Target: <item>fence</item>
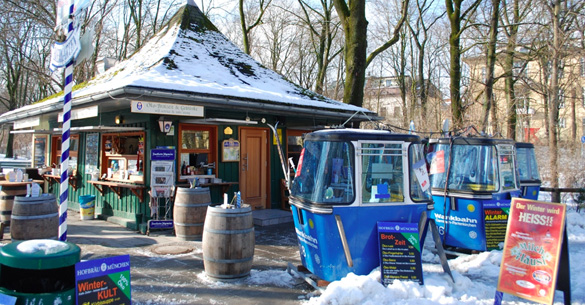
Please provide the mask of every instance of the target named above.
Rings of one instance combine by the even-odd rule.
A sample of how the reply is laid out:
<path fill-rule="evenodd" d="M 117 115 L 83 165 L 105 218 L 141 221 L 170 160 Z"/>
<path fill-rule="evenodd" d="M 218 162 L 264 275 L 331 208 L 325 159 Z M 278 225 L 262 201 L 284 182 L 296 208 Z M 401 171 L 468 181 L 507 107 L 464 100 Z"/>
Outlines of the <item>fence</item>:
<path fill-rule="evenodd" d="M 551 192 L 551 202 L 555 202 L 560 203 L 568 200 L 563 200 L 561 193 L 580 193 L 585 196 L 585 188 L 559 188 L 541 187 L 540 190 L 542 192 Z M 571 196 L 570 201 L 576 204 L 576 209 L 578 213 L 581 209 L 585 208 L 585 198 L 584 196 L 581 201 L 573 196 Z"/>

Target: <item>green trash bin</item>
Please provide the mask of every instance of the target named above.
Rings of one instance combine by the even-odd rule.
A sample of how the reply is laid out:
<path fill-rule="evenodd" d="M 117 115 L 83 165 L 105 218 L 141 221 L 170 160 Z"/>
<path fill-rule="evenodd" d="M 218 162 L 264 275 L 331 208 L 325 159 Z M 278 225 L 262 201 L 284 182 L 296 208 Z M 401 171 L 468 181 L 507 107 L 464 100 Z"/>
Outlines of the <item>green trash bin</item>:
<path fill-rule="evenodd" d="M 80 214 L 81 220 L 91 220 L 95 218 L 95 202 L 96 196 L 94 195 L 81 195 L 83 196 L 79 196 Z"/>
<path fill-rule="evenodd" d="M 75 304 L 75 264 L 80 261 L 80 249 L 77 245 L 67 242 L 43 239 L 37 239 L 7 244 L 0 249 L 0 293 L 18 298 L 15 305 L 36 304 Z"/>

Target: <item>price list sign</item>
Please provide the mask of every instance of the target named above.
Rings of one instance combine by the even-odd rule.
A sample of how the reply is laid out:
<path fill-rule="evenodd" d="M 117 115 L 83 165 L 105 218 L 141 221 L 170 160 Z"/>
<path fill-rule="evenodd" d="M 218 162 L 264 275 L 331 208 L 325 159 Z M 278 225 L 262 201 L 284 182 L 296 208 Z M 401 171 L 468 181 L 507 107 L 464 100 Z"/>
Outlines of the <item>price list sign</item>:
<path fill-rule="evenodd" d="M 424 285 L 422 273 L 420 237 L 418 229 L 418 224 L 414 223 L 378 222 L 378 234 L 380 254 L 381 278 L 381 282 L 386 286 L 396 280 L 417 281 L 420 285 Z"/>

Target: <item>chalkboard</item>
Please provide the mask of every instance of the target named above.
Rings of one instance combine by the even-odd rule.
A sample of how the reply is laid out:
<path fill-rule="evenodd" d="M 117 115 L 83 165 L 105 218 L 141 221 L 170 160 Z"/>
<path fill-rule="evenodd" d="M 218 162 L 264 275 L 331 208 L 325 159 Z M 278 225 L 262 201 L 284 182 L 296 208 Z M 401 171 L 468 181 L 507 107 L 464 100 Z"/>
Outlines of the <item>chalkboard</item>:
<path fill-rule="evenodd" d="M 99 134 L 97 133 L 86 134 L 86 146 L 85 161 L 86 173 L 98 172 L 99 164 Z"/>
<path fill-rule="evenodd" d="M 378 222 L 378 233 L 380 253 L 381 281 L 384 286 L 391 284 L 396 279 L 410 281 L 416 281 L 423 285 L 423 279 L 421 258 L 420 237 L 417 223 Z"/>

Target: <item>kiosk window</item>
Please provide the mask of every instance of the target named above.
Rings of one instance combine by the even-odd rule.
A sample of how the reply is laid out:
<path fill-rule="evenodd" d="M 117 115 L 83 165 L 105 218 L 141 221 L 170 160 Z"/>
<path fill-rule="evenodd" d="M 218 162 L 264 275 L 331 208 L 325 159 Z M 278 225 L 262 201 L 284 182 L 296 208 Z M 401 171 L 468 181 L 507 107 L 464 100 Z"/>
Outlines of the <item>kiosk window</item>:
<path fill-rule="evenodd" d="M 206 174 L 206 170 L 210 164 L 216 164 L 217 156 L 217 126 L 185 124 L 179 124 L 179 152 L 180 158 L 177 165 L 180 175 L 178 176 L 202 175 Z M 212 170 L 215 174 L 215 169 Z"/>
<path fill-rule="evenodd" d="M 69 165 L 72 169 L 77 170 L 78 157 L 79 135 L 70 135 Z M 61 159 L 61 136 L 53 136 L 51 142 L 51 148 L 52 146 L 51 155 L 51 165 L 55 164 L 60 167 Z"/>
<path fill-rule="evenodd" d="M 120 180 L 126 182 L 144 183 L 144 176 L 143 169 L 145 144 L 144 142 L 145 132 L 134 132 L 132 133 L 102 134 L 102 159 L 101 174 L 106 175 L 106 179 L 111 180 Z"/>

